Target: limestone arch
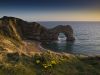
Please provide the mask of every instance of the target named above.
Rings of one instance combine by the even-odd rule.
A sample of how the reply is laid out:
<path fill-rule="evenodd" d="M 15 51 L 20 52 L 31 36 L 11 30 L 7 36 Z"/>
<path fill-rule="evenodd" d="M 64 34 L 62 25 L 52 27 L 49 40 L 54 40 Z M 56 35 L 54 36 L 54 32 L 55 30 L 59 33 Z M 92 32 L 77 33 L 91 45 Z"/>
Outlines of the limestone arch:
<path fill-rule="evenodd" d="M 75 39 L 73 32 L 73 30 L 71 26 L 70 25 L 62 26 L 64 25 L 59 25 L 55 27 L 56 28 L 51 29 L 52 33 L 52 39 L 54 40 L 58 40 L 59 33 L 63 33 L 66 37 L 67 38 L 66 41 L 74 41 Z"/>

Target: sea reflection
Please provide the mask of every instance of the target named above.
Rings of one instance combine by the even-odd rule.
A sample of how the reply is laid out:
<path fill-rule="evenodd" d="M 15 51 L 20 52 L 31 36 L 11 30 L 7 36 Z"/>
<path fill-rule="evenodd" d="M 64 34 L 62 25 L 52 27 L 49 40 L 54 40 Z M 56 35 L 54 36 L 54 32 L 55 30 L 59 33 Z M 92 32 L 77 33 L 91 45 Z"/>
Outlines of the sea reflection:
<path fill-rule="evenodd" d="M 67 38 L 64 34 L 60 33 L 59 32 L 58 41 L 49 42 L 45 43 L 42 43 L 42 45 L 44 48 L 52 50 L 58 52 L 63 52 L 72 53 L 73 51 L 74 42 L 67 42 L 66 40 Z"/>
<path fill-rule="evenodd" d="M 69 52 L 75 54 L 79 54 L 91 56 L 96 56 L 100 55 L 100 22 L 93 22 L 95 21 L 91 22 L 93 21 L 89 22 L 82 22 L 78 21 L 80 22 L 76 21 L 78 22 L 67 21 L 63 22 L 60 21 L 56 22 L 58 21 L 53 22 L 55 21 L 51 22 L 46 22 L 40 23 L 43 25 L 49 28 L 56 27 L 54 26 L 61 25 L 71 25 L 74 31 L 75 41 L 74 43 L 67 42 L 65 41 L 67 43 L 59 42 L 61 43 L 56 42 L 50 43 L 50 42 L 46 45 L 45 43 L 45 48 L 47 45 L 48 49 L 50 49 L 56 51 L 62 52 L 61 51 L 65 52 Z"/>
<path fill-rule="evenodd" d="M 72 53 L 73 52 L 73 48 L 74 42 L 65 42 L 67 41 L 63 42 L 64 43 L 60 42 L 62 43 L 54 42 L 42 43 L 42 46 L 47 49 L 50 49 L 57 52 L 65 52 Z"/>

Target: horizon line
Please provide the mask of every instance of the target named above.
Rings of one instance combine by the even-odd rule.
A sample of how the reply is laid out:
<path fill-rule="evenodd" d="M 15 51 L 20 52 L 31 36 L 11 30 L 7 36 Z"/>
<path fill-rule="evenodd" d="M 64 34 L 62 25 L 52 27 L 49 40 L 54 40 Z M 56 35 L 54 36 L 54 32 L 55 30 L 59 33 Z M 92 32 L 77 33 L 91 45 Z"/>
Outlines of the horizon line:
<path fill-rule="evenodd" d="M 24 18 L 13 16 L 5 16 L 8 17 L 12 17 L 21 19 L 25 21 L 32 22 L 49 22 L 53 21 L 52 22 L 57 21 L 64 22 L 66 21 L 73 22 L 71 21 L 76 22 L 100 22 L 100 20 L 33 20 L 35 19 L 31 20 L 28 20 Z M 3 16 L 1 17 L 0 15 L 0 18 L 5 17 Z"/>

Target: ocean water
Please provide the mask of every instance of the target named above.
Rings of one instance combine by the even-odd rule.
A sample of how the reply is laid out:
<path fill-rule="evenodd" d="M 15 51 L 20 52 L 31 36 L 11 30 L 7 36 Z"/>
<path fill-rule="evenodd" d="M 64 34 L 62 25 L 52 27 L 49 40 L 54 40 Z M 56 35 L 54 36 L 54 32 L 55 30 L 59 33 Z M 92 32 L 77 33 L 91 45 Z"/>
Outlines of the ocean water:
<path fill-rule="evenodd" d="M 72 43 L 70 42 L 66 42 L 65 38 L 66 40 L 66 38 L 64 34 L 62 33 L 60 33 L 58 39 L 59 39 L 58 41 L 46 44 L 43 44 L 43 48 L 44 46 L 45 48 L 53 50 L 59 52 L 66 52 L 74 54 L 81 54 L 89 56 L 95 56 L 100 55 L 100 22 L 83 22 L 79 21 L 81 22 L 69 21 L 48 21 L 44 22 L 37 22 L 44 26 L 48 28 L 52 28 L 58 25 L 71 25 L 74 31 L 74 35 L 76 40 L 74 40 L 76 41 Z"/>

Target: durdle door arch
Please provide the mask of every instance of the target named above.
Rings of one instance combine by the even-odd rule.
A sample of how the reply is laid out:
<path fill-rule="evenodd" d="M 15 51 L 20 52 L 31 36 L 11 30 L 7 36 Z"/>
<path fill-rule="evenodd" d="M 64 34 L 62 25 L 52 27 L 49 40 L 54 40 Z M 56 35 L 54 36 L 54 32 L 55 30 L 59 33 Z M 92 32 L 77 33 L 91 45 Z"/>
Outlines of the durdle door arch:
<path fill-rule="evenodd" d="M 41 37 L 42 42 L 43 40 L 48 41 L 54 41 L 58 40 L 59 33 L 63 33 L 66 37 L 67 38 L 66 41 L 74 41 L 75 39 L 74 35 L 73 34 L 73 30 L 71 26 L 70 25 L 62 26 L 64 25 L 59 25 L 51 29 L 49 29 L 46 35 L 43 35 L 43 37 Z"/>
<path fill-rule="evenodd" d="M 66 37 L 67 38 L 66 41 L 74 41 L 75 39 L 75 37 L 73 35 L 73 30 L 71 26 L 70 25 L 62 26 L 64 25 L 61 25 L 57 26 L 55 28 L 51 29 L 53 36 L 52 37 L 56 40 L 58 40 L 59 33 L 63 33 Z"/>

